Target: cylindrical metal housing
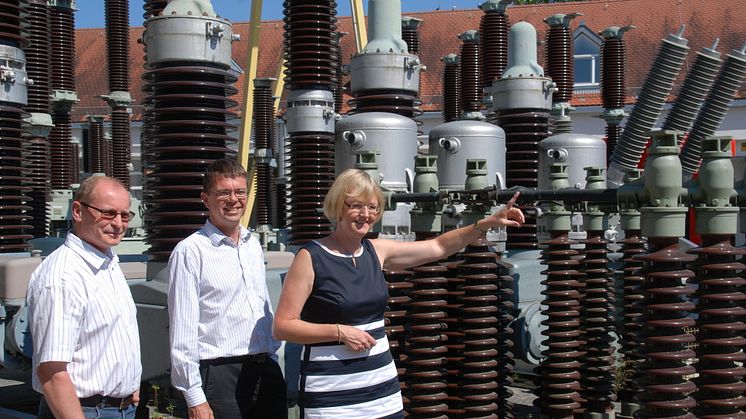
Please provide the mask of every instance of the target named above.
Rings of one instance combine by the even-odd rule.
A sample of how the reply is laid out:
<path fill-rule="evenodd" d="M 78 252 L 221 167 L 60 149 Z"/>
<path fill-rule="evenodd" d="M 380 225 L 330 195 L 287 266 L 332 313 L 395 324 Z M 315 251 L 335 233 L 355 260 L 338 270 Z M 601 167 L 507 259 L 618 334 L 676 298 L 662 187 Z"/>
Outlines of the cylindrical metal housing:
<path fill-rule="evenodd" d="M 417 153 L 417 124 L 409 118 L 397 114 L 377 112 L 366 112 L 347 117 L 336 123 L 335 172 L 340 174 L 343 170 L 354 167 L 355 157 L 354 153 L 369 151 L 376 151 L 380 153 L 378 159 L 378 170 L 381 176 L 381 186 L 387 189 L 402 191 L 407 191 L 407 172 L 413 173 L 413 158 Z"/>
<path fill-rule="evenodd" d="M 483 121 L 455 121 L 439 125 L 429 131 L 429 153 L 438 157 L 438 177 L 441 187 L 447 189 L 460 189 L 464 187 L 464 173 L 468 159 L 483 159 L 487 161 L 487 175 L 490 182 L 495 182 L 498 173 L 503 182 L 505 178 L 505 132 L 498 126 Z"/>
<path fill-rule="evenodd" d="M 0 91 L 0 101 L 5 102 L 26 105 L 28 96 L 27 89 L 28 79 L 26 69 L 26 61 L 24 52 L 19 48 L 4 45 L 0 45 L 0 83 L 3 87 Z"/>
<path fill-rule="evenodd" d="M 157 64 L 181 62 L 197 62 L 212 63 L 222 66 L 230 67 L 231 61 L 232 25 L 227 20 L 203 16 L 165 15 L 150 18 L 141 39 L 146 46 L 147 62 L 150 66 Z"/>
<path fill-rule="evenodd" d="M 551 189 L 550 167 L 554 163 L 563 163 L 567 165 L 568 180 L 570 187 L 585 188 L 586 174 L 584 167 L 590 166 L 599 167 L 606 167 L 606 144 L 600 137 L 582 134 L 560 134 L 543 139 L 539 142 L 538 167 L 538 189 Z"/>
<path fill-rule="evenodd" d="M 351 94 L 355 95 L 359 92 L 374 90 L 400 90 L 418 93 L 420 73 L 422 66 L 418 56 L 406 53 L 363 53 L 354 55 L 350 60 L 349 68 L 354 77 L 351 77 L 350 88 Z"/>
<path fill-rule="evenodd" d="M 334 106 L 334 100 L 333 93 L 328 90 L 294 90 L 289 93 L 287 101 L 287 110 L 283 117 L 286 121 L 288 133 L 303 132 L 320 132 L 331 133 L 335 131 Z"/>

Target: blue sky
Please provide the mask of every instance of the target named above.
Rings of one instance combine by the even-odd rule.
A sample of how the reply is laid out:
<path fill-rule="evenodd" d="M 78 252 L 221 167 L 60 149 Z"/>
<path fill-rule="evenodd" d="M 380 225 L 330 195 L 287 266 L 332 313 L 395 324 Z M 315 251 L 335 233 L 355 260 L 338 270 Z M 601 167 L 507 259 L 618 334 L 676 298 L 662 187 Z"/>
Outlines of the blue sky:
<path fill-rule="evenodd" d="M 105 27 L 104 10 L 104 0 L 76 0 L 78 9 L 75 14 L 76 28 Z M 430 11 L 439 8 L 443 10 L 452 8 L 461 9 L 475 8 L 484 1 L 477 0 L 401 0 L 403 12 Z M 234 22 L 244 22 L 249 20 L 251 0 L 212 0 L 213 6 L 218 14 Z M 264 0 L 262 20 L 282 19 L 282 0 Z M 130 10 L 130 26 L 142 26 L 143 0 L 129 0 Z M 350 0 L 337 0 L 338 16 L 350 16 Z M 363 2 L 367 9 L 367 0 Z"/>

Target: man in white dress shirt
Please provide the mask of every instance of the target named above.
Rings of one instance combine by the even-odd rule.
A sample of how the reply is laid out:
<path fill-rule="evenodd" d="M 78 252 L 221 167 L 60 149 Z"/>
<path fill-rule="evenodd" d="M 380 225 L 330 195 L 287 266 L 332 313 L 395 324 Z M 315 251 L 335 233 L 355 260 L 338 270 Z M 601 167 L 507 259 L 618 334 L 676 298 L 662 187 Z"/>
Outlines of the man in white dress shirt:
<path fill-rule="evenodd" d="M 30 327 L 33 341 L 32 382 L 34 389 L 44 394 L 39 409 L 39 418 L 134 418 L 139 396 L 141 373 L 140 346 L 135 304 L 112 247 L 119 244 L 134 214 L 130 210 L 130 194 L 118 180 L 102 176 L 87 178 L 82 184 L 72 205 L 74 232 L 68 234 L 64 245 L 50 254 L 32 274 L 27 293 Z"/>
<path fill-rule="evenodd" d="M 221 159 L 209 166 L 205 173 L 201 198 L 210 213 L 204 227 L 180 242 L 173 251 L 169 260 L 170 279 L 168 301 L 172 371 L 172 384 L 183 393 L 189 408 L 189 418 L 208 418 L 287 418 L 286 385 L 276 360 L 279 343 L 272 336 L 273 313 L 266 284 L 264 258 L 260 243 L 240 222 L 247 205 L 247 172 L 235 160 Z"/>

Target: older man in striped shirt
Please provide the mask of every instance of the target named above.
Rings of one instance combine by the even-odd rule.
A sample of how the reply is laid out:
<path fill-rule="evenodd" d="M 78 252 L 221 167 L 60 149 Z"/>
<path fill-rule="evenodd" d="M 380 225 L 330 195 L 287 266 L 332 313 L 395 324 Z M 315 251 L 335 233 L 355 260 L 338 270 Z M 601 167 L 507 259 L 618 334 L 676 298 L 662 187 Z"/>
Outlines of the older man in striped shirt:
<path fill-rule="evenodd" d="M 39 418 L 134 418 L 139 396 L 141 372 L 140 346 L 135 304 L 112 247 L 120 242 L 134 214 L 130 210 L 130 197 L 124 186 L 116 179 L 100 176 L 86 179 L 82 184 L 72 205 L 74 232 L 69 233 L 63 246 L 51 253 L 33 273 L 28 288 L 27 299 L 30 326 L 33 342 L 33 388 L 44 394 L 39 409 Z"/>
<path fill-rule="evenodd" d="M 188 404 L 190 418 L 287 418 L 286 385 L 276 360 L 279 343 L 271 336 L 273 314 L 265 279 L 264 257 L 259 242 L 240 222 L 247 205 L 247 173 L 236 161 L 224 159 L 214 162 L 205 172 L 201 199 L 209 211 L 209 217 L 203 228 L 180 242 L 173 251 L 169 261 L 170 280 L 168 298 L 172 370 L 171 377 L 174 387 L 182 391 Z"/>

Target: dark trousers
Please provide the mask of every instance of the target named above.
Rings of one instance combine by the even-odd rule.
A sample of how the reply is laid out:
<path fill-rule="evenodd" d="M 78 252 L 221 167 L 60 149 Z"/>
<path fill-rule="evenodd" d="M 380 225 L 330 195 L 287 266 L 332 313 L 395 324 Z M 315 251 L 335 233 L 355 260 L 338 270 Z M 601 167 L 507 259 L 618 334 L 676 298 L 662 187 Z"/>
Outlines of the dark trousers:
<path fill-rule="evenodd" d="M 200 372 L 202 380 L 202 385 L 208 402 L 216 419 L 232 419 L 287 418 L 288 414 L 287 401 L 287 388 L 280 367 L 274 360 L 267 358 L 258 360 L 251 358 L 236 357 L 228 359 L 204 360 L 200 362 Z"/>

